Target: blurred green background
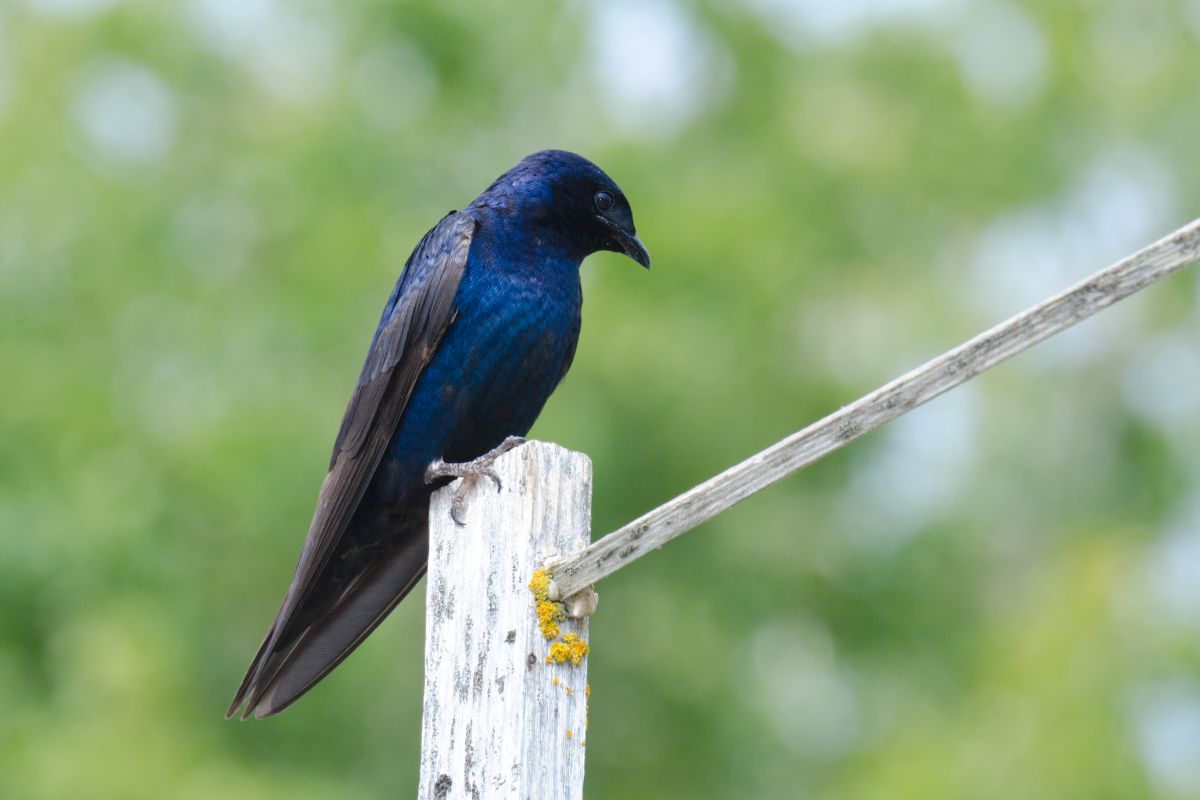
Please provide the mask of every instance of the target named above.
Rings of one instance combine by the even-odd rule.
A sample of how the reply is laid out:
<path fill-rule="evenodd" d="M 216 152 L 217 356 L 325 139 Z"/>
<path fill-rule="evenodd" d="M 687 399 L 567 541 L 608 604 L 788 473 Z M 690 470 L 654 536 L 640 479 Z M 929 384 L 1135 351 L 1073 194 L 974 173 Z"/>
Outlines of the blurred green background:
<path fill-rule="evenodd" d="M 411 246 L 446 210 L 462 206 L 519 157 L 548 145 L 582 151 L 626 189 L 656 267 L 647 275 L 611 253 L 585 263 L 585 328 L 574 368 L 533 432 L 594 458 L 596 533 L 608 530 L 949 347 L 1200 214 L 1200 2 L 952 0 L 660 0 L 551 4 L 249 0 L 0 0 L 0 798 L 375 798 L 412 796 L 418 767 L 423 611 L 420 589 L 347 663 L 285 715 L 262 723 L 226 723 L 221 715 L 290 578 L 337 426 L 379 311 Z M 1200 317 L 1196 277 L 1186 272 L 876 433 L 603 582 L 592 635 L 589 798 L 1200 798 Z"/>

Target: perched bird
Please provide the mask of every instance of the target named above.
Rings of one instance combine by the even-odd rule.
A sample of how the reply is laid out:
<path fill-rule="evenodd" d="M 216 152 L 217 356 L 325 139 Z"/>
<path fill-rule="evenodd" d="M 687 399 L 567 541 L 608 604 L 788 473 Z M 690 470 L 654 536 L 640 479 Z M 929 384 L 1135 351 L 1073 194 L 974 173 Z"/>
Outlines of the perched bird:
<path fill-rule="evenodd" d="M 279 713 L 331 671 L 381 622 L 426 572 L 428 545 L 428 508 L 431 493 L 456 475 L 466 478 L 453 505 L 459 512 L 469 483 L 489 473 L 493 458 L 520 441 L 571 364 L 580 331 L 582 297 L 578 266 L 586 256 L 601 249 L 622 252 L 648 269 L 650 256 L 635 232 L 630 206 L 620 188 L 591 161 L 570 152 L 549 150 L 530 155 L 496 180 L 464 210 L 447 214 L 416 246 L 386 305 L 334 444 L 329 470 L 289 589 L 226 714 L 232 717 L 244 703 L 243 718 Z"/>

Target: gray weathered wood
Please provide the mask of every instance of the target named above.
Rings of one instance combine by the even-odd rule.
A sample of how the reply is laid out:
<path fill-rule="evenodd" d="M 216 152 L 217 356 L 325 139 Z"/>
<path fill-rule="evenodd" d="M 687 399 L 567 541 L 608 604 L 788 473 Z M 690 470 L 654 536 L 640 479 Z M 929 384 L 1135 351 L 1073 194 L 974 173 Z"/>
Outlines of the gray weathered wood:
<path fill-rule="evenodd" d="M 499 491 L 486 477 L 469 492 L 463 527 L 450 518 L 450 497 L 457 482 L 435 494 L 430 507 L 430 552 L 427 588 L 425 686 L 419 798 L 541 798 L 559 800 L 582 797 L 587 716 L 586 658 L 580 666 L 546 663 L 550 645 L 539 629 L 528 584 L 541 559 L 554 552 L 573 552 L 588 544 L 590 528 L 591 464 L 587 456 L 533 440 L 501 456 L 494 464 L 503 486 Z M 561 630 L 586 640 L 586 620 L 570 619 L 560 623 Z"/>
<path fill-rule="evenodd" d="M 751 457 L 596 541 L 580 553 L 552 558 L 546 564 L 553 577 L 552 596 L 568 596 L 621 568 L 626 564 L 717 515 L 734 504 L 948 390 L 1141 289 L 1177 271 L 1200 258 L 1200 219 L 1141 251 L 983 333 Z"/>

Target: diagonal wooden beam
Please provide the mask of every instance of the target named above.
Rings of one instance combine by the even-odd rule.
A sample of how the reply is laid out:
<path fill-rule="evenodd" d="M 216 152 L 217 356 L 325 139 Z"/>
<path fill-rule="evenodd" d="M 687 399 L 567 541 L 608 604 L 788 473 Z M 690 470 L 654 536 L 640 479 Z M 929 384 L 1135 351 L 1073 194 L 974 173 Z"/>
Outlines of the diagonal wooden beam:
<path fill-rule="evenodd" d="M 973 338 L 706 481 L 601 538 L 576 554 L 548 559 L 545 565 L 552 577 L 551 596 L 568 597 L 728 509 L 740 501 L 966 381 L 1200 259 L 1200 220 L 1196 220 L 1153 244 Z"/>

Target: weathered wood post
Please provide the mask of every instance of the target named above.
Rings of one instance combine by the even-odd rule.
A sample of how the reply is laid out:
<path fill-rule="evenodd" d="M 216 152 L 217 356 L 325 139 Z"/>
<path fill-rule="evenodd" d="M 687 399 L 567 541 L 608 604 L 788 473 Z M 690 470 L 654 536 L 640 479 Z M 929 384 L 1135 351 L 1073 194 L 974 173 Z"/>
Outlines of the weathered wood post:
<path fill-rule="evenodd" d="M 494 464 L 502 488 L 483 478 L 471 489 L 462 527 L 449 516 L 453 484 L 434 495 L 430 510 L 430 546 L 427 593 L 424 707 L 419 797 L 425 800 L 460 798 L 539 798 L 563 800 L 582 798 L 587 715 L 586 618 L 557 620 L 559 631 L 552 641 L 543 636 L 529 584 L 542 558 L 553 553 L 573 554 L 589 544 L 592 468 L 588 457 L 552 444 L 531 441 L 501 456 Z M 548 663 L 554 644 L 561 663 Z"/>

